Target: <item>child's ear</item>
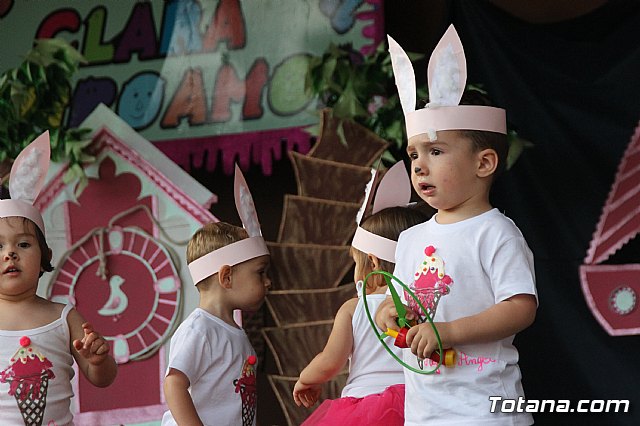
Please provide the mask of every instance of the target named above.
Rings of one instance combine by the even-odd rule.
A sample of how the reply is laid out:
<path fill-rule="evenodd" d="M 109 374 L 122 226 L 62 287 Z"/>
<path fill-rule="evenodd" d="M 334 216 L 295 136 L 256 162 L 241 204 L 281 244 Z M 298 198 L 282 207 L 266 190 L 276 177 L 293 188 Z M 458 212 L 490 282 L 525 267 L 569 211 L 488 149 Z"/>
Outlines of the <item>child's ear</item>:
<path fill-rule="evenodd" d="M 495 172 L 498 166 L 498 156 L 495 150 L 489 148 L 480 151 L 477 155 L 478 161 L 478 165 L 477 176 L 482 178 L 490 176 Z"/>
<path fill-rule="evenodd" d="M 223 288 L 228 289 L 232 287 L 232 267 L 228 265 L 222 265 L 218 273 L 218 277 L 219 283 Z"/>
<path fill-rule="evenodd" d="M 371 271 L 379 270 L 380 268 L 380 261 L 378 257 L 370 253 L 366 256 L 368 257 L 368 262 L 371 269 Z"/>

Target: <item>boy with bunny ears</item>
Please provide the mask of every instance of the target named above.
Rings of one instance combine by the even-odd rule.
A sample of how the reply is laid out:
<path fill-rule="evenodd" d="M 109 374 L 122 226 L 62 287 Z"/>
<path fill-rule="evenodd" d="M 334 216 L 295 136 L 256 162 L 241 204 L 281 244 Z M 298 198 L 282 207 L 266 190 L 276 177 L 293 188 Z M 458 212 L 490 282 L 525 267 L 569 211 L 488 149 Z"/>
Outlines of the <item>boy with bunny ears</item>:
<path fill-rule="evenodd" d="M 453 368 L 439 368 L 436 374 L 426 375 L 406 369 L 405 425 L 527 425 L 533 422 L 531 414 L 502 407 L 501 401 L 515 401 L 524 396 L 518 364 L 518 352 L 512 343 L 515 335 L 533 322 L 537 306 L 537 298 L 532 254 L 517 226 L 489 203 L 489 191 L 498 171 L 504 167 L 507 148 L 505 110 L 483 105 L 465 105 L 466 64 L 462 44 L 452 25 L 437 45 L 429 61 L 428 74 L 430 102 L 425 108 L 416 110 L 415 79 L 411 62 L 400 46 L 389 37 L 391 58 L 406 122 L 412 183 L 418 195 L 438 212 L 429 221 L 411 228 L 401 234 L 397 242 L 395 274 L 419 299 L 436 293 L 439 301 L 433 317 L 443 348 L 455 347 L 459 358 Z M 404 349 L 404 362 L 419 369 L 422 364 L 435 365 L 428 358 L 438 345 L 438 338 L 420 310 L 413 310 L 419 324 L 410 328 L 405 338 L 409 349 Z M 398 329 L 396 322 L 397 313 L 390 301 L 386 301 L 377 312 L 376 323 L 383 330 L 389 328 Z M 399 294 L 404 290 L 395 283 Z M 411 298 L 404 294 L 405 302 Z"/>
<path fill-rule="evenodd" d="M 234 310 L 255 311 L 260 307 L 271 284 L 268 274 L 270 255 L 262 237 L 252 198 L 240 169 L 236 165 L 235 178 L 235 195 L 236 205 L 245 229 L 222 222 L 209 223 L 195 233 L 187 245 L 187 259 L 189 270 L 200 297 L 199 305 L 180 325 L 171 339 L 169 359 L 164 385 L 165 394 L 169 410 L 163 416 L 162 425 L 231 425 L 254 426 L 256 422 L 257 397 L 256 378 L 257 357 L 244 331 L 234 321 Z"/>

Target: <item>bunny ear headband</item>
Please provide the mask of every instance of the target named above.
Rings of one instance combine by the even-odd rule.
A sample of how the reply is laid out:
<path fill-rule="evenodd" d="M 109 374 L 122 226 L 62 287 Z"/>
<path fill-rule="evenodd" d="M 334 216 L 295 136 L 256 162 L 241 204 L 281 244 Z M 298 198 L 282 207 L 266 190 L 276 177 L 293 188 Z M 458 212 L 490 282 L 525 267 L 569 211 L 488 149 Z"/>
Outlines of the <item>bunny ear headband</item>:
<path fill-rule="evenodd" d="M 386 172 L 378 186 L 373 204 L 372 215 L 385 208 L 399 206 L 405 206 L 409 203 L 411 195 L 411 183 L 404 166 L 404 162 L 399 161 Z M 372 177 L 365 190 L 365 199 L 357 217 L 358 226 L 352 242 L 353 247 L 365 253 L 371 253 L 381 259 L 395 263 L 395 251 L 397 242 L 375 234 L 360 227 L 361 220 L 372 193 L 372 188 L 377 172 L 372 170 Z"/>
<path fill-rule="evenodd" d="M 35 223 L 44 235 L 45 231 L 44 221 L 41 214 L 33 205 L 45 181 L 50 162 L 50 149 L 49 132 L 46 131 L 25 147 L 15 160 L 11 169 L 9 181 L 9 191 L 12 199 L 0 200 L 0 217 L 24 217 Z"/>
<path fill-rule="evenodd" d="M 506 113 L 504 109 L 486 106 L 459 105 L 466 83 L 467 74 L 466 61 L 462 44 L 454 26 L 450 25 L 431 55 L 428 66 L 428 84 L 430 101 L 425 108 L 416 110 L 416 82 L 413 67 L 406 53 L 394 39 L 388 36 L 389 49 L 395 80 L 404 114 L 408 139 L 416 135 L 426 133 L 432 141 L 436 139 L 436 131 L 461 129 L 487 131 L 506 134 Z"/>
<path fill-rule="evenodd" d="M 234 183 L 234 192 L 236 207 L 244 227 L 250 237 L 215 250 L 189 263 L 188 267 L 195 285 L 204 279 L 219 272 L 220 268 L 224 265 L 232 266 L 257 257 L 270 254 L 262 235 L 253 200 L 247 184 L 242 173 L 236 164 Z"/>

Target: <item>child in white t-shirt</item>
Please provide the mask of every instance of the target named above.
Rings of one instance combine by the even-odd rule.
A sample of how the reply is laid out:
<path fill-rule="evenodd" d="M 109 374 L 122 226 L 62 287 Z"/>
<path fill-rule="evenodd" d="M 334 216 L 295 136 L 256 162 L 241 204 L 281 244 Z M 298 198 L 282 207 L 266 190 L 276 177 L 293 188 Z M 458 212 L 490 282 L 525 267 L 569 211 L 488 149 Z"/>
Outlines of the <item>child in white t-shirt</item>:
<path fill-rule="evenodd" d="M 411 160 L 412 184 L 418 195 L 437 211 L 433 218 L 402 233 L 398 241 L 394 275 L 409 287 L 425 305 L 432 304 L 435 322 L 443 348 L 454 348 L 458 354 L 456 366 L 450 368 L 440 367 L 434 374 L 426 375 L 405 369 L 406 394 L 405 405 L 405 425 L 481 425 L 527 425 L 533 422 L 530 414 L 502 408 L 500 402 L 524 397 L 518 365 L 518 353 L 512 342 L 515 334 L 534 322 L 537 305 L 533 257 L 521 233 L 513 222 L 490 205 L 489 193 L 493 180 L 504 169 L 507 151 L 505 111 L 462 97 L 466 79 L 466 68 L 463 49 L 455 29 L 451 26 L 434 51 L 429 64 L 430 105 L 416 111 L 413 75 L 404 75 L 411 65 L 399 45 L 390 39 L 390 50 L 405 116 L 408 138 L 407 152 Z M 414 368 L 434 369 L 435 363 L 428 359 L 438 345 L 434 330 L 427 321 L 409 329 L 406 338 L 409 349 L 404 350 L 404 361 Z M 377 312 L 376 321 L 380 329 L 397 328 L 397 313 L 391 301 L 387 299 Z M 403 295 L 415 314 L 424 322 L 426 316 L 409 295 Z"/>
<path fill-rule="evenodd" d="M 199 305 L 180 325 L 171 339 L 169 357 L 164 386 L 164 390 L 169 411 L 164 414 L 161 425 L 232 425 L 255 426 L 257 403 L 256 372 L 256 355 L 245 333 L 234 319 L 234 310 L 253 312 L 260 308 L 271 282 L 268 273 L 270 258 L 265 242 L 262 238 L 251 198 L 240 172 L 236 167 L 236 204 L 246 229 L 221 222 L 207 224 L 193 235 L 187 247 L 187 261 L 191 275 L 199 293 Z"/>

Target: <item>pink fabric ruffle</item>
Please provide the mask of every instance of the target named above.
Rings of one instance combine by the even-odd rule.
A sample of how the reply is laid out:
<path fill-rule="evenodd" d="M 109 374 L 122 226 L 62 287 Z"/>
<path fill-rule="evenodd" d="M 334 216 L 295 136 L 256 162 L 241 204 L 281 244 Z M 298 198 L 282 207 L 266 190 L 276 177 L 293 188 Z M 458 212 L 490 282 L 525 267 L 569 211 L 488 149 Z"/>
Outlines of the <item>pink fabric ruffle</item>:
<path fill-rule="evenodd" d="M 394 426 L 402 426 L 404 422 L 404 406 L 405 384 L 398 384 L 386 388 L 382 393 L 369 395 L 363 398 L 345 397 L 333 400 L 326 400 L 303 422 L 302 426 L 330 425 L 367 426 L 375 425 Z"/>

